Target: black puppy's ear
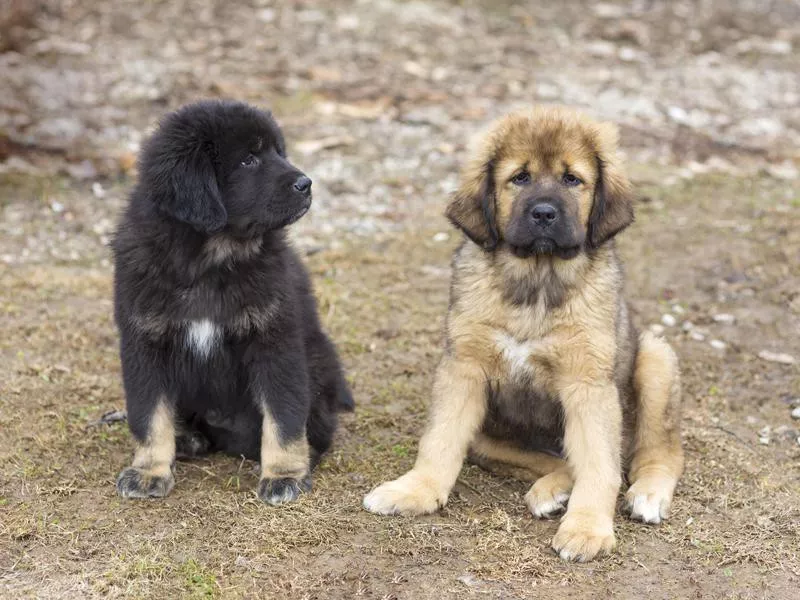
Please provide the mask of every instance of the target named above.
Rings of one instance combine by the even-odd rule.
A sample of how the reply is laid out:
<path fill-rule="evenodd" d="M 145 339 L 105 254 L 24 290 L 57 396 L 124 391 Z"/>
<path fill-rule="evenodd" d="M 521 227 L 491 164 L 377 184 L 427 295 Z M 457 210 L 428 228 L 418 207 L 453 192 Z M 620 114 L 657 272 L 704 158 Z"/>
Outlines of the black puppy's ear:
<path fill-rule="evenodd" d="M 190 225 L 200 232 L 210 234 L 221 230 L 227 222 L 227 213 L 223 204 L 215 171 L 207 148 L 197 147 L 185 155 L 174 160 L 168 175 L 168 191 L 161 203 L 162 209 L 173 217 Z"/>
<path fill-rule="evenodd" d="M 609 123 L 603 123 L 597 128 L 596 137 L 598 146 L 596 158 L 597 172 L 593 203 L 588 222 L 588 242 L 592 248 L 597 248 L 630 225 L 634 219 L 633 199 L 631 185 L 624 172 L 617 154 L 618 129 Z"/>
<path fill-rule="evenodd" d="M 494 164 L 491 160 L 483 164 L 469 164 L 462 175 L 462 183 L 451 199 L 444 214 L 455 226 L 463 231 L 469 239 L 486 250 L 492 250 L 498 245 L 499 237 L 495 216 L 496 206 L 494 184 Z"/>

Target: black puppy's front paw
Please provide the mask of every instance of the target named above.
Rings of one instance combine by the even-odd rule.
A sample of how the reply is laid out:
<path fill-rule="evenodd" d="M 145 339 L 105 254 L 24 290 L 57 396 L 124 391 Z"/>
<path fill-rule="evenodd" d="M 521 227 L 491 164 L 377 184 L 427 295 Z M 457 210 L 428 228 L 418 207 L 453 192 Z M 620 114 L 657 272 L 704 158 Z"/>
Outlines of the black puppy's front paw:
<path fill-rule="evenodd" d="M 307 476 L 300 480 L 292 478 L 266 479 L 260 480 L 258 488 L 258 495 L 261 500 L 272 505 L 277 505 L 294 501 L 298 498 L 301 493 L 310 492 L 312 488 L 311 477 Z"/>
<path fill-rule="evenodd" d="M 158 498 L 167 496 L 174 486 L 174 477 L 171 472 L 166 476 L 153 474 L 146 470 L 133 467 L 128 467 L 121 472 L 116 481 L 116 488 L 119 495 L 124 498 L 134 498 L 139 499 L 143 498 L 158 497 Z"/>

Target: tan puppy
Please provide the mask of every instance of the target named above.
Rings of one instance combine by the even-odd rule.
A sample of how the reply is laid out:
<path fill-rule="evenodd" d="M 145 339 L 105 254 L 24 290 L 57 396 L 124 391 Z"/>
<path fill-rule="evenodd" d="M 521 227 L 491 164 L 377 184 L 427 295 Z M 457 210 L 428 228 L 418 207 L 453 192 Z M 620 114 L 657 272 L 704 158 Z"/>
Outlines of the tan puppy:
<path fill-rule="evenodd" d="M 382 514 L 419 514 L 433 512 L 445 504 L 469 450 L 482 462 L 501 461 L 540 475 L 525 497 L 535 517 L 552 517 L 567 509 L 551 544 L 563 559 L 585 561 L 614 548 L 613 516 L 624 469 L 630 482 L 625 501 L 633 519 L 656 524 L 668 515 L 673 492 L 684 465 L 679 432 L 680 388 L 677 358 L 666 342 L 647 333 L 637 336 L 622 295 L 623 275 L 612 238 L 633 221 L 631 189 L 617 155 L 617 128 L 564 108 L 544 107 L 517 112 L 500 119 L 479 139 L 463 171 L 460 187 L 447 208 L 447 217 L 468 237 L 455 253 L 445 352 L 436 372 L 429 423 L 420 443 L 416 464 L 410 472 L 373 490 L 364 500 L 365 509 Z"/>

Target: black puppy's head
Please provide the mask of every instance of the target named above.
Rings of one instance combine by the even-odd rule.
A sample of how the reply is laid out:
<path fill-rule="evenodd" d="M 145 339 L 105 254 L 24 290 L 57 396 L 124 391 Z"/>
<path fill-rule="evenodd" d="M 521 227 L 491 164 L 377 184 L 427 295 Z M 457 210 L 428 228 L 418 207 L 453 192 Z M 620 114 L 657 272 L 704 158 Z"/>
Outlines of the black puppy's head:
<path fill-rule="evenodd" d="M 162 212 L 191 226 L 200 233 L 211 234 L 225 229 L 237 234 L 278 229 L 294 222 L 304 215 L 311 203 L 311 180 L 287 160 L 284 139 L 278 126 L 270 115 L 241 102 L 227 101 L 201 101 L 184 107 L 164 118 L 158 129 L 145 145 L 140 157 L 140 184 Z"/>

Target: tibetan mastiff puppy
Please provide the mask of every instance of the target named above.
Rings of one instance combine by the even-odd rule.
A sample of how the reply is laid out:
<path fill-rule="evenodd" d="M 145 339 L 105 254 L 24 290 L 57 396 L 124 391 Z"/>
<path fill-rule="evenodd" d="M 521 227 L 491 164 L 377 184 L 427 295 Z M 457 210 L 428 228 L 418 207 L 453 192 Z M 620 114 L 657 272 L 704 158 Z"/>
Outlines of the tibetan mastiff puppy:
<path fill-rule="evenodd" d="M 115 485 L 124 498 L 164 497 L 173 489 L 173 460 L 214 451 L 260 460 L 259 498 L 271 504 L 289 502 L 311 488 L 310 472 L 331 443 L 339 411 L 354 408 L 334 347 L 322 330 L 308 274 L 285 238 L 285 227 L 301 218 L 311 206 L 311 180 L 287 160 L 284 139 L 272 116 L 240 102 L 206 101 L 189 105 L 167 116 L 140 152 L 138 180 L 113 242 L 115 265 L 115 318 L 120 334 L 122 370 L 130 430 L 138 443 L 132 465 L 121 472 Z"/>
<path fill-rule="evenodd" d="M 538 477 L 524 499 L 534 516 L 542 519 L 564 513 L 551 545 L 563 559 L 585 561 L 614 547 L 613 517 L 623 472 L 630 483 L 625 499 L 632 519 L 658 524 L 666 516 L 684 463 L 679 432 L 680 388 L 677 357 L 664 340 L 635 330 L 622 294 L 623 274 L 613 238 L 633 222 L 632 191 L 617 154 L 617 128 L 564 108 L 540 107 L 511 114 L 495 123 L 479 139 L 463 171 L 460 186 L 446 210 L 448 219 L 467 236 L 455 253 L 445 351 L 436 373 L 428 426 L 422 438 L 414 468 L 400 478 L 377 487 L 364 500 L 365 509 L 382 514 L 428 514 L 445 504 L 468 452 L 480 464 L 506 464 Z"/>

